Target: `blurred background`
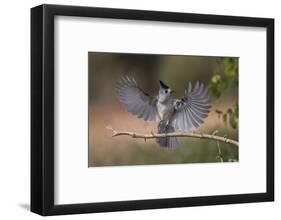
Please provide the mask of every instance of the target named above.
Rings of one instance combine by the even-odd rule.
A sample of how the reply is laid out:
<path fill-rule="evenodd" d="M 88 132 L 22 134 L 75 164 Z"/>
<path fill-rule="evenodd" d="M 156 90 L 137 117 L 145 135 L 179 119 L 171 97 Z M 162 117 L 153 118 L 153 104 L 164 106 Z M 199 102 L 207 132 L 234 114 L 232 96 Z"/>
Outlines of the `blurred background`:
<path fill-rule="evenodd" d="M 203 82 L 208 87 L 212 106 L 211 111 L 204 123 L 196 132 L 208 133 L 210 134 L 217 130 L 217 135 L 233 139 L 238 141 L 238 127 L 239 123 L 238 104 L 238 58 L 232 57 L 218 57 L 200 56 L 166 55 L 134 54 L 89 52 L 88 56 L 89 74 L 89 154 L 88 163 L 89 167 L 98 166 L 133 165 L 156 164 L 185 163 L 228 162 L 238 162 L 238 148 L 229 144 L 219 143 L 219 147 L 216 141 L 187 138 L 179 138 L 179 147 L 175 149 L 168 149 L 160 148 L 153 138 L 145 142 L 143 139 L 135 139 L 128 136 L 111 137 L 112 132 L 105 127 L 110 126 L 117 130 L 125 130 L 145 133 L 156 132 L 156 122 L 147 122 L 132 115 L 119 101 L 115 93 L 116 82 L 124 75 L 128 75 L 134 77 L 142 89 L 152 95 L 158 95 L 159 79 L 175 90 L 174 97 L 179 98 L 183 96 L 186 85 L 190 80 L 193 84 L 197 81 Z"/>

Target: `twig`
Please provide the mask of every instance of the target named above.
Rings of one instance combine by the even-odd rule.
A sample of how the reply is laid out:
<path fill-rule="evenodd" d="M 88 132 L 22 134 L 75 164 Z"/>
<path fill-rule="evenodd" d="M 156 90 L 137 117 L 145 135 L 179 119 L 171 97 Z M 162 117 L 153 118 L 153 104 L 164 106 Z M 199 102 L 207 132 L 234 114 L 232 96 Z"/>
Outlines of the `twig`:
<path fill-rule="evenodd" d="M 224 137 L 218 136 L 214 134 L 206 134 L 191 132 L 179 132 L 165 133 L 157 134 L 159 133 L 154 134 L 154 133 L 147 134 L 143 133 L 139 133 L 130 131 L 121 131 L 115 130 L 111 127 L 109 126 L 105 127 L 113 132 L 112 137 L 124 135 L 130 136 L 133 138 L 141 138 L 147 140 L 145 139 L 150 139 L 164 137 L 190 137 L 192 138 L 207 139 L 222 142 L 229 144 L 231 144 L 237 147 L 239 147 L 239 143 L 237 141 Z"/>
<path fill-rule="evenodd" d="M 220 158 L 220 162 L 224 162 L 223 156 L 221 150 L 220 146 L 219 141 L 216 141 L 217 145 L 218 154 L 217 157 L 219 160 Z M 218 132 L 218 130 L 215 130 L 212 134 L 212 135 L 216 135 Z M 225 139 L 225 136 L 224 137 Z"/>
<path fill-rule="evenodd" d="M 220 159 L 220 162 L 224 162 L 223 156 L 221 150 L 220 145 L 218 140 L 217 142 L 217 146 L 218 154 L 217 158 Z"/>

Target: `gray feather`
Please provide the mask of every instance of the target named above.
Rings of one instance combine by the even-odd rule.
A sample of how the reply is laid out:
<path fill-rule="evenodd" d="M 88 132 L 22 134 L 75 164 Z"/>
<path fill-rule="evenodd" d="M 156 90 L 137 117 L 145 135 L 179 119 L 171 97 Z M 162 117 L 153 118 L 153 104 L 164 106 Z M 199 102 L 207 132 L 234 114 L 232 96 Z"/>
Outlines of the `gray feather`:
<path fill-rule="evenodd" d="M 157 100 L 156 98 L 149 95 L 145 92 L 139 87 L 138 86 L 134 78 L 131 78 L 127 76 L 125 76 L 121 78 L 116 87 L 116 93 L 121 103 L 123 103 L 126 107 L 128 111 L 134 115 L 147 121 L 154 121 L 156 118 L 156 104 Z"/>
<path fill-rule="evenodd" d="M 164 137 L 162 138 L 157 138 L 156 140 L 159 145 L 164 148 L 174 149 L 175 148 L 178 146 L 178 142 L 176 138 L 177 137 Z M 175 129 L 170 125 L 166 125 L 166 123 L 164 122 L 160 122 L 158 125 L 158 133 L 170 133 L 175 131 Z"/>
<path fill-rule="evenodd" d="M 177 102 L 179 102 L 177 106 L 175 106 L 176 112 L 172 118 L 171 121 L 172 126 L 180 130 L 190 130 L 199 127 L 204 121 L 210 111 L 211 106 L 209 102 L 208 89 L 204 87 L 203 83 L 196 82 L 195 86 L 192 85 L 190 81 L 187 88 L 186 88 L 184 97 Z"/>

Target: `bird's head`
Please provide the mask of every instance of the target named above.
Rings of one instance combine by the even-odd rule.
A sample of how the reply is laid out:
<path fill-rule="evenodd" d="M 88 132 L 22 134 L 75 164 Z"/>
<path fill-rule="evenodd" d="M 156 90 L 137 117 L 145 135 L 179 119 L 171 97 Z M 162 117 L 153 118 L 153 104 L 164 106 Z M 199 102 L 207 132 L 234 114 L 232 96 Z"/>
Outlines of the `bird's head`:
<path fill-rule="evenodd" d="M 159 94 L 158 98 L 159 96 L 159 101 L 161 102 L 165 102 L 171 95 L 174 91 L 171 89 L 160 80 L 159 82 L 160 82 Z"/>

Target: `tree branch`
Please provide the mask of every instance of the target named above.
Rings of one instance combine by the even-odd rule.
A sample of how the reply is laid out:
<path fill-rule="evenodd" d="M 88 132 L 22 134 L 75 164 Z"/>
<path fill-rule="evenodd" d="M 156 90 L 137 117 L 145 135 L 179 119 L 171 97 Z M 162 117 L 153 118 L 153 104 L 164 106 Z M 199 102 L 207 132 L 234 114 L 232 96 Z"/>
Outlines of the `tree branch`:
<path fill-rule="evenodd" d="M 140 133 L 129 131 L 121 131 L 115 130 L 111 127 L 107 126 L 106 128 L 112 131 L 112 137 L 126 135 L 126 136 L 130 136 L 133 138 L 141 138 L 145 140 L 147 139 L 151 139 L 163 137 L 187 137 L 203 139 L 207 139 L 221 142 L 234 145 L 234 146 L 239 147 L 239 143 L 237 141 L 224 137 L 218 136 L 214 134 L 206 134 L 190 132 L 176 132 L 159 134 L 159 133 L 154 134 L 156 133 L 151 132 L 151 134 Z"/>

